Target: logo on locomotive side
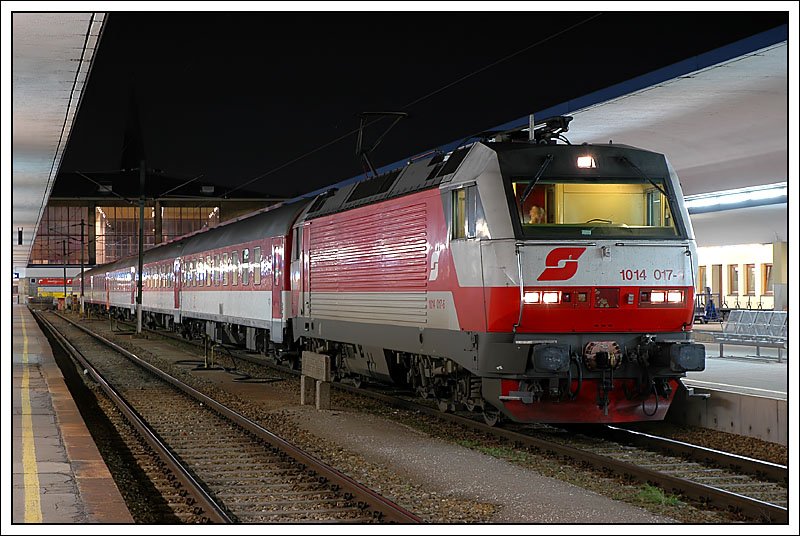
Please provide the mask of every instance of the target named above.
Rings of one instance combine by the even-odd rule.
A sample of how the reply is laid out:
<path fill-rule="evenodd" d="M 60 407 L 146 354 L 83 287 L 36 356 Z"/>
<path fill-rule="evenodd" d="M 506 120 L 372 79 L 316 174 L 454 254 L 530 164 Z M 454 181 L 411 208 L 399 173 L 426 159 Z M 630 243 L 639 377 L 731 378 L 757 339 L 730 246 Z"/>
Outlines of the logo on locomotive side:
<path fill-rule="evenodd" d="M 440 251 L 437 246 L 437 249 L 433 253 L 431 259 L 431 269 L 429 277 L 429 281 L 435 281 L 438 276 L 438 268 Z"/>
<path fill-rule="evenodd" d="M 536 280 L 541 281 L 563 281 L 571 278 L 576 274 L 578 267 L 578 260 L 585 251 L 586 247 L 563 247 L 552 249 L 545 259 L 545 269 Z"/>

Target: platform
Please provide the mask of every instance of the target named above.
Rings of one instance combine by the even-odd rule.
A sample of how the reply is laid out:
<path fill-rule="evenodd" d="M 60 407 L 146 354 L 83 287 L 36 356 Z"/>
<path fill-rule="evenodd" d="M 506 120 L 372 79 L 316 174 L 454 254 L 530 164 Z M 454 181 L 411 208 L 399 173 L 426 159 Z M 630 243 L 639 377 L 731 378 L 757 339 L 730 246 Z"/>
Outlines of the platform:
<path fill-rule="evenodd" d="M 16 524 L 133 523 L 133 519 L 74 402 L 54 357 L 49 343 L 26 305 L 13 304 L 12 309 L 13 390 L 12 395 L 12 508 L 11 523 Z"/>
<path fill-rule="evenodd" d="M 688 386 L 694 386 L 764 397 L 786 399 L 788 387 L 788 353 L 784 351 L 782 361 L 777 360 L 777 348 L 762 348 L 760 357 L 756 356 L 755 347 L 728 344 L 724 345 L 725 357 L 719 358 L 719 344 L 713 342 L 713 334 L 721 331 L 720 324 L 710 324 L 701 328 L 696 325 L 694 329 L 696 341 L 704 344 L 706 348 L 706 369 L 701 372 L 688 372 L 684 384 Z"/>

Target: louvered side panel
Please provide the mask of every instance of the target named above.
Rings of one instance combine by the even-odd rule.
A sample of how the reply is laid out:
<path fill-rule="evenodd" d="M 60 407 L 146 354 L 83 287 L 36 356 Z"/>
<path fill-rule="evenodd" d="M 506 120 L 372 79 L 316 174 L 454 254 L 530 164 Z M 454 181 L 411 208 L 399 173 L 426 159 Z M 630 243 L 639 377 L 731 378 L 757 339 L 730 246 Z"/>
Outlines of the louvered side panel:
<path fill-rule="evenodd" d="M 422 202 L 409 205 L 394 202 L 394 206 L 375 205 L 314 220 L 310 234 L 310 312 L 313 317 L 366 322 L 424 326 L 427 319 L 427 304 L 426 295 L 428 272 L 427 215 L 426 204 Z"/>

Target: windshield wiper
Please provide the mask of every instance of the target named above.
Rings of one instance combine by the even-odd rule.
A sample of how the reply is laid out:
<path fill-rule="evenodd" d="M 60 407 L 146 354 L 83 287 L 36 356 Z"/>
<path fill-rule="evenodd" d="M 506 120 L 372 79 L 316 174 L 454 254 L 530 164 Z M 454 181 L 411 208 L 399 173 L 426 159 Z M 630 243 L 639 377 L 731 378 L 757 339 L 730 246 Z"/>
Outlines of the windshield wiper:
<path fill-rule="evenodd" d="M 519 209 L 521 212 L 525 201 L 538 181 L 553 159 L 552 154 L 547 154 L 544 161 L 535 175 L 524 191 L 519 202 Z"/>
<path fill-rule="evenodd" d="M 641 169 L 632 162 L 625 156 L 621 156 L 620 159 L 624 162 L 631 166 L 642 178 L 646 180 L 660 192 L 665 198 L 669 199 L 669 196 L 662 186 L 661 186 L 645 175 Z"/>

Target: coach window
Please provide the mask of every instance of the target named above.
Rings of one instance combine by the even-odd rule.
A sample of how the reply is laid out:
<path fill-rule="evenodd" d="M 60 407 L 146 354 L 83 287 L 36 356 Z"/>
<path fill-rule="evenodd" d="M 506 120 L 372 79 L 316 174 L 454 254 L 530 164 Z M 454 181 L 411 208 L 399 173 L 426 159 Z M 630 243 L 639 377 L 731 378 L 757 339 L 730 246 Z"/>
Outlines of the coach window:
<path fill-rule="evenodd" d="M 205 264 L 205 286 L 211 286 L 213 282 L 213 268 L 211 255 L 208 255 L 204 258 L 206 259 Z"/>
<path fill-rule="evenodd" d="M 253 250 L 253 264 L 254 268 L 253 277 L 253 285 L 260 285 L 261 279 L 261 248 L 256 246 Z"/>
<path fill-rule="evenodd" d="M 195 287 L 201 285 L 201 274 L 203 273 L 202 258 L 196 258 L 195 263 L 194 274 L 192 286 Z"/>
<path fill-rule="evenodd" d="M 222 254 L 222 286 L 228 286 L 230 267 L 228 253 L 226 252 Z"/>
<path fill-rule="evenodd" d="M 220 286 L 221 272 L 222 268 L 220 264 L 220 254 L 215 254 L 213 258 L 214 268 L 214 273 L 213 271 L 214 279 L 214 286 Z"/>
<path fill-rule="evenodd" d="M 242 286 L 249 286 L 250 264 L 249 265 L 250 258 L 250 252 L 248 248 L 242 250 Z"/>
<path fill-rule="evenodd" d="M 232 270 L 232 279 L 231 286 L 238 286 L 239 270 L 240 265 L 239 262 L 239 255 L 237 250 L 231 253 L 233 269 Z"/>

